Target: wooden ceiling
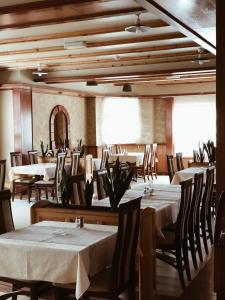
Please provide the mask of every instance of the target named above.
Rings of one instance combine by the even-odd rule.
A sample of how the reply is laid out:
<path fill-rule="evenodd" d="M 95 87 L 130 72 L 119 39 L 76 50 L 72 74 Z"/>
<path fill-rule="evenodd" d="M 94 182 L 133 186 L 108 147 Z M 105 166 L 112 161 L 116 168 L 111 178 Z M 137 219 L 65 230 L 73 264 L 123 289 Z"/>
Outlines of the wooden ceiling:
<path fill-rule="evenodd" d="M 135 85 L 157 84 L 161 85 L 200 82 L 215 82 L 215 43 L 214 39 L 215 31 L 215 6 L 213 0 L 198 1 L 198 8 L 195 0 L 160 0 L 156 1 L 142 0 L 47 0 L 8 0 L 0 4 L 0 71 L 26 70 L 32 80 L 49 84 L 59 84 L 83 82 L 94 80 L 100 84 L 110 83 L 116 86 L 128 83 Z M 140 13 L 141 24 L 150 28 L 147 33 L 130 33 L 125 31 L 126 26 L 134 25 L 137 18 L 136 13 Z M 199 52 L 200 45 L 207 49 L 200 55 L 201 59 L 207 60 L 204 64 L 200 64 L 195 61 L 199 56 Z M 37 69 L 38 64 L 47 74 L 41 77 L 31 74 Z M 64 46 L 71 42 L 76 42 L 71 50 Z M 187 2 L 191 8 L 187 10 Z"/>

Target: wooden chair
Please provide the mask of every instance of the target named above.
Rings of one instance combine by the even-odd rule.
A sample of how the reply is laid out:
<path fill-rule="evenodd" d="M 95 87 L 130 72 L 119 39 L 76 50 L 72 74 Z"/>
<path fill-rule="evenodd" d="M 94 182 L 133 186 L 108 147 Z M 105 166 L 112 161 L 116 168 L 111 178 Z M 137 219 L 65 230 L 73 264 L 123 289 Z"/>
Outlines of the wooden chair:
<path fill-rule="evenodd" d="M 200 162 L 199 152 L 197 150 L 193 150 L 193 160 L 195 163 Z"/>
<path fill-rule="evenodd" d="M 4 190 L 5 180 L 6 164 L 6 160 L 0 160 L 0 191 Z"/>
<path fill-rule="evenodd" d="M 28 150 L 28 155 L 29 163 L 32 164 L 37 164 L 38 162 L 38 151 L 36 150 L 30 150 L 29 152 Z"/>
<path fill-rule="evenodd" d="M 122 154 L 122 146 L 118 144 L 116 146 L 116 154 Z"/>
<path fill-rule="evenodd" d="M 190 281 L 191 277 L 188 256 L 187 240 L 188 236 L 188 219 L 190 210 L 190 206 L 192 194 L 192 179 L 188 179 L 188 180 L 181 182 L 181 199 L 179 211 L 176 222 L 174 230 L 163 230 L 163 235 L 164 233 L 165 238 L 158 239 L 157 242 L 156 248 L 162 250 L 162 253 L 157 252 L 156 256 L 160 259 L 174 267 L 178 270 L 180 280 L 182 288 L 185 289 L 185 283 L 183 271 L 185 270 L 188 278 Z M 166 255 L 167 252 L 171 255 L 175 255 L 176 263 L 172 262 L 170 256 Z"/>
<path fill-rule="evenodd" d="M 94 175 L 92 174 L 94 173 L 93 166 L 93 156 L 91 154 L 87 154 L 89 155 L 86 155 L 85 160 L 85 178 L 86 182 L 87 180 L 91 181 Z"/>
<path fill-rule="evenodd" d="M 170 182 L 171 184 L 174 174 L 175 174 L 173 160 L 173 155 L 167 155 L 167 165 L 168 173 Z"/>
<path fill-rule="evenodd" d="M 205 189 L 203 195 L 201 206 L 200 215 L 200 220 L 201 232 L 205 250 L 207 254 L 209 253 L 208 248 L 207 240 L 210 239 L 211 244 L 213 244 L 213 240 L 212 219 L 212 212 L 211 212 L 213 193 L 214 179 L 214 175 L 215 167 L 209 167 L 206 172 L 206 178 Z"/>
<path fill-rule="evenodd" d="M 128 289 L 129 299 L 136 299 L 136 293 L 135 288 L 136 284 L 135 279 L 135 261 L 137 246 L 139 229 L 140 219 L 140 202 L 141 198 L 137 198 L 119 206 L 119 218 L 117 238 L 111 266 L 100 272 L 90 279 L 91 283 L 90 286 L 83 296 L 85 298 L 93 297 L 95 298 L 118 299 L 120 294 Z M 74 284 L 68 284 L 61 287 L 58 284 L 55 288 L 55 299 L 58 300 L 64 299 L 63 295 L 72 292 L 72 296 L 74 300 Z"/>
<path fill-rule="evenodd" d="M 177 170 L 180 171 L 184 169 L 183 163 L 183 159 L 182 154 L 181 152 L 177 153 L 176 154 L 176 158 Z"/>
<path fill-rule="evenodd" d="M 106 165 L 107 162 L 110 154 L 109 153 L 109 149 L 105 148 L 103 149 L 102 150 L 102 155 L 100 169 L 105 169 Z"/>
<path fill-rule="evenodd" d="M 30 204 L 31 193 L 32 195 L 32 189 L 34 186 L 35 178 L 28 176 L 24 177 L 22 177 L 14 179 L 12 185 L 12 201 L 14 201 L 14 197 L 17 192 L 20 192 L 20 197 L 22 200 L 22 196 L 25 191 L 27 192 L 28 196 L 28 201 Z M 10 155 L 11 167 L 20 166 L 22 165 L 22 153 L 20 152 L 10 152 Z"/>
<path fill-rule="evenodd" d="M 42 282 L 38 281 L 32 281 L 15 279 L 11 278 L 3 277 L 0 276 L 0 281 L 7 282 L 12 284 L 12 289 L 14 292 L 10 293 L 5 294 L 7 295 L 0 296 L 2 300 L 4 299 L 8 299 L 9 297 L 13 296 L 13 300 L 17 300 L 17 295 L 25 295 L 29 294 L 31 300 L 38 300 L 38 296 L 40 292 L 44 288 L 46 288 L 46 284 Z M 14 224 L 12 215 L 11 204 L 10 200 L 11 196 L 10 190 L 3 190 L 5 191 L 0 191 L 0 234 L 6 233 L 14 230 Z M 22 288 L 29 288 L 29 293 L 24 291 L 16 291 L 15 290 L 21 289 Z M 9 263 L 10 265 L 10 260 Z"/>
<path fill-rule="evenodd" d="M 139 166 L 136 166 L 136 178 L 140 177 L 144 179 L 144 182 L 146 182 L 146 176 L 148 175 L 149 163 L 149 158 L 151 146 L 149 145 L 145 145 L 145 150 L 144 155 L 143 164 Z"/>
<path fill-rule="evenodd" d="M 195 174 L 194 179 L 194 186 L 193 195 L 191 203 L 189 220 L 188 225 L 188 231 L 189 247 L 191 254 L 194 267 L 196 269 L 198 268 L 196 254 L 196 249 L 198 252 L 198 254 L 201 262 L 203 262 L 202 249 L 201 249 L 200 228 L 200 206 L 202 198 L 203 185 L 204 173 L 202 172 L 200 173 Z"/>
<path fill-rule="evenodd" d="M 57 154 L 57 160 L 55 174 L 54 178 L 51 180 L 46 181 L 42 180 L 38 181 L 35 182 L 35 186 L 38 200 L 41 200 L 41 192 L 42 190 L 51 189 L 53 192 L 54 198 L 55 196 L 58 203 L 60 199 L 61 201 L 61 184 L 63 173 L 65 163 L 66 153 L 67 152 L 62 152 Z"/>
<path fill-rule="evenodd" d="M 151 145 L 151 149 L 149 153 L 149 164 L 148 168 L 149 172 L 148 176 L 151 175 L 153 181 L 153 177 L 154 175 L 157 180 L 157 166 L 158 162 L 157 153 L 157 144 L 155 143 Z"/>
<path fill-rule="evenodd" d="M 85 198 L 85 179 L 84 175 L 75 175 L 71 177 L 72 183 L 72 191 L 71 204 L 80 205 L 86 205 Z"/>
<path fill-rule="evenodd" d="M 77 175 L 79 167 L 80 154 L 81 153 L 77 151 L 73 151 L 71 154 L 72 161 L 71 162 L 71 170 L 70 175 L 72 176 Z"/>
<path fill-rule="evenodd" d="M 102 169 L 104 170 L 100 170 L 96 171 L 97 187 L 98 200 L 104 199 L 105 198 L 109 196 L 108 183 L 107 185 L 108 177 L 108 173 L 106 169 Z"/>

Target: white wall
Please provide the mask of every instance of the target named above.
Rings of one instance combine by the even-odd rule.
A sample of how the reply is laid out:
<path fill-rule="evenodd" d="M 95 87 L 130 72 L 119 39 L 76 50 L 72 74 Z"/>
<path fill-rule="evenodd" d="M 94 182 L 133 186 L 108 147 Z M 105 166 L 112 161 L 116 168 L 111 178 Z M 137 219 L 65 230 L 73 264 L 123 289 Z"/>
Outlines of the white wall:
<path fill-rule="evenodd" d="M 6 179 L 8 182 L 8 173 L 10 165 L 10 152 L 14 151 L 14 138 L 13 117 L 13 102 L 12 91 L 1 91 L 0 94 L 0 159 L 5 159 L 7 160 L 6 169 Z"/>

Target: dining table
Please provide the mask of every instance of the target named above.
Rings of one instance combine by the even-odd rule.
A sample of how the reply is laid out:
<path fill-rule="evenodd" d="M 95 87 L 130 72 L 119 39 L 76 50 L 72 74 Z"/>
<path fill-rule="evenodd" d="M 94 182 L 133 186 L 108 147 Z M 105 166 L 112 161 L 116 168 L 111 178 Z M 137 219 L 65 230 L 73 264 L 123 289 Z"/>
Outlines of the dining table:
<path fill-rule="evenodd" d="M 119 157 L 119 161 L 123 163 L 135 163 L 137 167 L 143 164 L 144 156 L 144 152 L 124 152 L 126 153 L 118 154 L 111 154 L 109 157 L 108 162 L 111 163 L 115 162 Z"/>
<path fill-rule="evenodd" d="M 51 221 L 43 221 L 24 228 L 13 231 L 0 235 L 0 276 L 25 280 L 35 280 L 48 282 L 58 284 L 74 283 L 75 293 L 76 300 L 80 298 L 88 288 L 90 284 L 90 277 L 96 274 L 111 264 L 117 235 L 117 226 L 102 225 L 96 224 L 85 224 L 83 228 L 79 228 L 75 223 Z"/>

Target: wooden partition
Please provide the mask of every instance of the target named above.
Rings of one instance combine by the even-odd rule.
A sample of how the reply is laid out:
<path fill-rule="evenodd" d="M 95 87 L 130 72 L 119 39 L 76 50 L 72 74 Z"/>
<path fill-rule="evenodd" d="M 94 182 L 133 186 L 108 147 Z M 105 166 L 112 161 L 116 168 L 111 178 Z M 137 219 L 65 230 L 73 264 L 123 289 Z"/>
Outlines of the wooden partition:
<path fill-rule="evenodd" d="M 138 251 L 139 280 L 139 300 L 153 300 L 155 296 L 156 292 L 155 256 L 155 213 L 154 209 L 148 208 L 142 211 L 141 215 L 139 244 Z M 94 207 L 88 208 L 79 206 L 75 206 L 72 208 L 67 208 L 57 207 L 53 205 L 48 201 L 39 201 L 32 206 L 30 211 L 31 219 L 31 224 L 45 220 L 58 221 L 74 222 L 77 216 L 84 216 L 84 223 L 111 225 L 118 225 L 118 215 L 117 211 L 113 211 L 109 208 L 101 207 Z"/>

